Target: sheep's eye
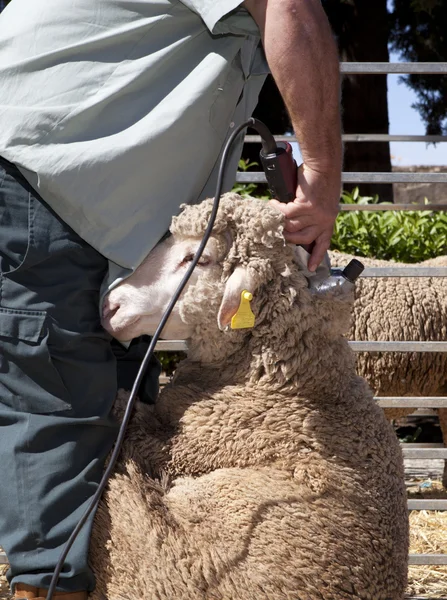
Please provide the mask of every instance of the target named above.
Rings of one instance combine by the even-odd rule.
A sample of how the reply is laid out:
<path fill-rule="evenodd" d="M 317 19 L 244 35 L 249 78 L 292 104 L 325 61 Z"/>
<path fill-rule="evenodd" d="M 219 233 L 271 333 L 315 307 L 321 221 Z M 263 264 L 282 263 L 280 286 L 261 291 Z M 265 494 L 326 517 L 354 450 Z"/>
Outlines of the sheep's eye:
<path fill-rule="evenodd" d="M 181 263 L 181 265 L 185 265 L 193 261 L 195 255 L 194 253 L 190 253 L 184 257 Z M 205 266 L 211 263 L 208 257 L 202 255 L 198 261 L 198 265 Z"/>

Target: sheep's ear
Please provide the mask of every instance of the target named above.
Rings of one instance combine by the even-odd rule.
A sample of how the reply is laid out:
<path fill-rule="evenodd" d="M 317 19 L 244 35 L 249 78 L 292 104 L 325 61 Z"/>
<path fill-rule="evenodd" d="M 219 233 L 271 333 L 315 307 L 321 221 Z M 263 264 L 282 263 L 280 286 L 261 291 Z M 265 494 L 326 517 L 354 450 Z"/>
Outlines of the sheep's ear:
<path fill-rule="evenodd" d="M 222 301 L 218 315 L 218 327 L 222 330 L 228 325 L 230 324 L 232 318 L 238 310 L 240 304 L 242 291 L 246 290 L 254 294 L 255 292 L 255 285 L 254 277 L 250 274 L 250 270 L 245 267 L 237 267 L 227 281 Z"/>

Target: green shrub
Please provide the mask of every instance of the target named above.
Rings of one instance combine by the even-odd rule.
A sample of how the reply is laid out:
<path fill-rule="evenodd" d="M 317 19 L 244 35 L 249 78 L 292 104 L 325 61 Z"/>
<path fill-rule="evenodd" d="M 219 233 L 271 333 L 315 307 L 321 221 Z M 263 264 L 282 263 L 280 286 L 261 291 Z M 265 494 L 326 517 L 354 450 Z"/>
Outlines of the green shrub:
<path fill-rule="evenodd" d="M 439 211 L 352 211 L 340 212 L 337 218 L 331 244 L 331 248 L 359 256 L 372 257 L 409 263 L 418 262 L 447 253 L 447 214 Z M 374 204 L 378 202 L 378 197 L 360 197 L 357 187 L 352 193 L 343 192 L 341 202 L 347 204 Z"/>

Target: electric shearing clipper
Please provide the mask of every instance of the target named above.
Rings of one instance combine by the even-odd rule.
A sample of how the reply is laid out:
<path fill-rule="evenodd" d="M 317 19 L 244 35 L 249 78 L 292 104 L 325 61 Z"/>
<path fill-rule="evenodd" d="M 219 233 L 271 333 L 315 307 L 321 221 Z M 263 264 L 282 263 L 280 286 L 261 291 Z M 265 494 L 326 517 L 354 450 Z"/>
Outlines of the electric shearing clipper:
<path fill-rule="evenodd" d="M 287 141 L 277 142 L 264 123 L 252 118 L 253 123 L 252 127 L 259 133 L 262 139 L 262 148 L 260 152 L 260 158 L 271 194 L 275 198 L 281 202 L 287 203 L 295 200 L 298 181 L 298 169 L 297 164 L 293 157 L 292 146 Z M 356 259 L 352 259 L 344 269 L 331 269 L 329 260 L 323 262 L 317 270 L 316 277 L 309 273 L 309 284 L 312 290 L 323 293 L 332 289 L 347 290 L 352 289 L 355 282 L 364 269 L 364 265 Z M 302 245 L 298 251 L 302 252 L 301 247 L 307 254 L 311 253 L 313 244 L 308 245 Z"/>

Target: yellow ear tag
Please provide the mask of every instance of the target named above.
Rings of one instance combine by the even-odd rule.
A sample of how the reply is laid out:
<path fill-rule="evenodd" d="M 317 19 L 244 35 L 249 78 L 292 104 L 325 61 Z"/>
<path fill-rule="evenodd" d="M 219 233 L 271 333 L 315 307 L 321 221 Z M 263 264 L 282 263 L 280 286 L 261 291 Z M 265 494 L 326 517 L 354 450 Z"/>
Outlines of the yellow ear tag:
<path fill-rule="evenodd" d="M 255 323 L 255 316 L 251 310 L 250 302 L 254 296 L 248 291 L 244 289 L 241 294 L 241 299 L 239 307 L 237 311 L 231 320 L 231 329 L 252 328 Z"/>

